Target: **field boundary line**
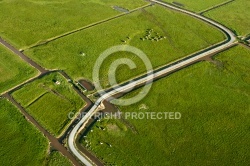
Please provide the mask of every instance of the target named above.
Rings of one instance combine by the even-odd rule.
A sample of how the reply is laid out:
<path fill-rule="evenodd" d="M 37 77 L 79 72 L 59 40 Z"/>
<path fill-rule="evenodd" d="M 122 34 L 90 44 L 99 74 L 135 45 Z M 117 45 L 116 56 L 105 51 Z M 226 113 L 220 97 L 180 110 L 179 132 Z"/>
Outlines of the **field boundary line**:
<path fill-rule="evenodd" d="M 111 17 L 108 18 L 97 22 L 92 23 L 82 27 L 72 30 L 56 36 L 46 39 L 42 41 L 38 41 L 37 43 L 33 44 L 29 45 L 31 46 L 26 46 L 20 49 L 21 53 L 22 52 L 29 49 L 43 45 L 56 40 L 69 35 L 76 33 L 89 28 L 105 23 L 119 18 L 123 16 L 128 15 L 137 11 L 151 6 L 155 4 L 153 4 L 151 3 L 146 5 L 133 9 L 126 13 L 122 13 L 118 15 Z"/>
<path fill-rule="evenodd" d="M 38 131 L 42 133 L 45 138 L 46 138 L 49 143 L 49 147 L 52 147 L 59 151 L 63 156 L 67 157 L 70 161 L 72 163 L 77 166 L 81 166 L 80 165 L 79 161 L 75 159 L 75 158 L 63 145 L 59 143 L 58 139 L 52 135 L 32 116 L 27 112 L 25 108 L 18 103 L 9 93 L 5 93 L 3 97 L 7 99 L 12 105 L 18 109 L 20 113 L 24 116 L 27 121 L 28 122 L 32 124 Z"/>
<path fill-rule="evenodd" d="M 206 9 L 199 12 L 199 14 L 203 15 L 203 14 L 207 12 L 218 8 L 233 2 L 236 0 L 228 0 L 228 1 L 221 3 Z"/>
<path fill-rule="evenodd" d="M 48 71 L 44 73 L 39 73 L 35 76 L 27 80 L 26 80 L 23 82 L 5 91 L 0 94 L 0 95 L 4 95 L 6 93 L 11 93 L 17 90 L 23 86 L 31 82 L 32 82 L 37 79 L 44 76 L 45 75 L 49 74 L 53 72 L 55 72 L 58 70 L 50 70 L 52 71 Z"/>
<path fill-rule="evenodd" d="M 38 64 L 30 58 L 18 50 L 10 44 L 0 37 L 0 44 L 2 44 L 5 48 L 9 50 L 20 58 L 25 62 L 29 64 L 29 65 L 37 70 L 41 73 L 45 73 L 50 70 L 44 68 Z"/>
<path fill-rule="evenodd" d="M 29 103 L 26 105 L 24 105 L 24 108 L 27 108 L 34 104 L 36 102 L 45 95 L 49 93 L 49 91 L 48 93 L 47 91 L 43 93 L 37 97 Z"/>
<path fill-rule="evenodd" d="M 8 92 L 14 91 L 20 87 L 25 85 L 26 84 L 33 81 L 34 80 L 40 77 L 41 75 L 41 73 L 38 73 L 37 75 L 27 80 L 26 80 L 23 82 L 15 86 L 10 88 L 11 89 L 5 90 L 5 91 L 0 93 L 0 96 L 4 95 L 6 93 L 10 93 Z"/>
<path fill-rule="evenodd" d="M 80 95 L 79 93 L 82 93 L 75 88 L 73 83 L 70 84 L 73 85 L 71 88 L 74 92 L 75 91 L 77 96 L 79 96 L 84 103 L 83 104 L 78 110 L 76 110 L 75 114 L 80 113 L 83 111 L 85 111 L 86 107 L 88 107 L 89 104 L 83 96 L 82 98 L 82 94 Z M 59 132 L 60 134 L 57 136 L 56 137 L 59 141 L 60 142 L 61 142 L 61 138 L 66 134 L 67 134 L 67 130 L 71 127 L 74 122 L 75 119 L 70 119 L 72 120 L 69 120 L 67 124 L 64 126 L 63 127 Z M 63 71 L 59 70 L 55 71 L 62 76 L 65 80 L 66 81 L 70 79 L 71 81 L 71 78 Z M 70 83 L 69 81 L 68 83 Z"/>

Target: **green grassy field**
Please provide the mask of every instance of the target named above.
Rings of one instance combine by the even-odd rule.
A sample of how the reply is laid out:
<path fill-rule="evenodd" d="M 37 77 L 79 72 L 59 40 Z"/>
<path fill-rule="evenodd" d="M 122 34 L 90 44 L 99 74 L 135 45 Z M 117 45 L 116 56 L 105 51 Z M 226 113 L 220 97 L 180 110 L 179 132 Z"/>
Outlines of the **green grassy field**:
<path fill-rule="evenodd" d="M 41 165 L 43 162 L 47 152 L 49 144 L 45 137 L 32 125 L 25 120 L 25 119 L 11 103 L 4 99 L 0 99 L 0 121 L 1 125 L 0 134 L 1 134 L 0 141 L 0 157 L 1 165 Z"/>
<path fill-rule="evenodd" d="M 244 36 L 248 34 L 250 34 L 250 21 L 249 17 L 250 13 L 249 7 L 250 9 L 250 1 L 240 0 L 235 0 L 235 1 L 222 7 L 212 10 L 206 13 L 205 12 L 205 16 L 209 17 L 227 26 L 233 30 L 239 35 Z"/>
<path fill-rule="evenodd" d="M 191 17 L 177 12 L 172 11 L 160 6 L 154 6 L 136 12 L 119 19 L 97 26 L 57 40 L 42 46 L 25 51 L 27 55 L 47 68 L 58 68 L 64 70 L 75 79 L 84 77 L 92 81 L 92 72 L 95 61 L 103 51 L 113 46 L 124 44 L 130 45 L 140 49 L 148 56 L 151 61 L 153 66 L 156 67 L 165 64 L 182 57 L 221 41 L 225 38 L 221 32 L 209 25 Z M 107 77 L 104 75 L 108 73 L 109 65 L 118 58 L 131 58 L 138 65 L 137 68 L 131 71 L 128 67 L 122 66 L 117 70 L 120 71 L 118 80 L 125 80 L 146 71 L 140 60 L 131 54 L 119 52 L 106 59 L 102 67 L 102 75 L 100 79 L 107 85 Z M 147 29 L 152 29 L 151 36 L 155 38 L 162 36 L 164 39 L 157 41 L 153 40 L 142 40 L 139 38 L 145 38 L 147 33 Z M 127 41 L 125 43 L 121 41 Z"/>
<path fill-rule="evenodd" d="M 127 0 L 126 2 L 122 0 L 111 0 L 107 1 L 99 0 L 69 0 L 52 1 L 38 0 L 14 0 L 10 1 L 0 1 L 0 20 L 1 24 L 0 29 L 0 35 L 6 39 L 18 48 L 32 44 L 60 34 L 89 24 L 95 22 L 120 14 L 121 12 L 115 10 L 111 7 L 117 5 L 131 10 L 132 9 L 145 5 L 147 2 L 140 0 Z"/>
<path fill-rule="evenodd" d="M 0 157 L 1 165 L 38 165 L 51 166 L 72 165 L 60 152 L 53 152 L 48 154 L 49 143 L 47 139 L 32 125 L 22 116 L 18 109 L 13 106 L 10 102 L 5 99 L 0 99 L 0 122 L 1 126 L 0 133 L 1 134 L 0 141 Z"/>
<path fill-rule="evenodd" d="M 198 12 L 206 9 L 217 5 L 227 1 L 228 0 L 210 0 L 205 2 L 202 0 L 175 0 L 177 1 L 173 0 L 163 0 L 163 1 L 174 4 L 173 2 L 176 2 L 181 4 L 184 5 L 183 7 L 190 10 Z M 178 4 L 177 6 L 179 6 Z"/>
<path fill-rule="evenodd" d="M 0 93 L 1 93 L 21 83 L 35 75 L 39 73 L 32 67 L 27 64 L 20 58 L 4 48 L 1 44 L 0 46 L 0 76 L 1 74 L 0 81 Z"/>
<path fill-rule="evenodd" d="M 50 153 L 49 157 L 48 157 L 45 165 L 48 166 L 72 166 L 72 165 L 69 160 L 64 157 L 60 152 L 56 151 L 51 153 Z"/>
<path fill-rule="evenodd" d="M 15 99 L 43 126 L 54 135 L 58 136 L 69 122 L 68 116 L 67 116 L 69 112 L 76 112 L 82 107 L 84 103 L 80 97 L 72 88 L 70 83 L 58 73 L 51 73 L 26 85 L 12 94 Z M 56 80 L 60 82 L 60 85 L 55 84 Z"/>
<path fill-rule="evenodd" d="M 104 119 L 94 125 L 93 132 L 89 132 L 82 142 L 84 146 L 89 145 L 88 149 L 94 153 L 108 165 L 196 165 L 248 165 L 250 158 L 250 144 L 249 140 L 250 134 L 250 106 L 250 50 L 237 46 L 215 57 L 214 63 L 202 62 L 182 70 L 154 83 L 153 87 L 147 97 L 138 103 L 127 107 L 120 107 L 121 112 L 180 112 L 183 117 L 179 120 L 153 120 L 146 119 L 108 120 Z M 134 96 L 134 92 L 125 97 Z M 105 130 L 98 129 L 102 126 Z"/>

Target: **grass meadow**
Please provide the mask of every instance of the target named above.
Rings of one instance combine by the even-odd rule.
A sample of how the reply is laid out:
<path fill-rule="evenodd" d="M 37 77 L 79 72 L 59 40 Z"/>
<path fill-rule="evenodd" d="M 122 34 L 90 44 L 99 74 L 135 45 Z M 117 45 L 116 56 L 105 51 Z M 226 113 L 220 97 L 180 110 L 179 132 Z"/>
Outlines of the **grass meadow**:
<path fill-rule="evenodd" d="M 5 46 L 0 45 L 0 89 L 0 93 L 1 93 L 21 83 L 35 75 L 38 74 L 38 71 L 37 71 L 32 67 L 27 64 L 20 58 L 16 55 L 11 52 L 4 47 Z"/>
<path fill-rule="evenodd" d="M 1 126 L 0 133 L 1 134 L 0 141 L 0 157 L 1 165 L 32 165 L 37 166 L 35 165 L 48 166 L 60 166 L 64 165 L 67 166 L 72 165 L 61 153 L 56 151 L 48 154 L 49 148 L 49 143 L 47 139 L 30 123 L 24 118 L 17 108 L 13 106 L 10 102 L 5 99 L 1 98 L 0 101 L 0 122 Z"/>
<path fill-rule="evenodd" d="M 250 13 L 250 1 L 240 0 L 235 0 L 235 1 L 231 3 L 216 9 L 210 11 L 206 13 L 205 12 L 205 16 L 209 17 L 227 26 L 232 29 L 235 33 L 241 36 L 245 36 L 249 34 L 250 34 L 250 21 L 249 17 Z"/>
<path fill-rule="evenodd" d="M 50 132 L 56 136 L 60 135 L 64 128 L 69 122 L 68 116 L 67 116 L 69 112 L 77 112 L 84 104 L 84 102 L 72 88 L 70 83 L 68 83 L 66 79 L 58 73 L 52 73 L 27 84 L 20 89 L 12 93 L 12 95 L 27 111 L 30 114 L 43 126 Z M 56 81 L 60 82 L 60 85 L 56 85 Z"/>
<path fill-rule="evenodd" d="M 111 6 L 119 6 L 130 10 L 147 4 L 147 2 L 140 0 L 111 0 L 107 1 L 97 0 L 88 0 L 90 1 L 82 0 L 59 0 L 61 1 L 53 0 L 48 1 L 40 0 L 12 0 L 10 1 L 0 1 L 0 20 L 1 24 L 0 29 L 0 35 L 10 42 L 15 46 L 19 48 L 23 47 L 39 42 L 43 41 L 48 38 L 79 28 L 98 21 L 121 14 L 121 12 L 114 10 Z"/>
<path fill-rule="evenodd" d="M 0 133 L 1 134 L 0 141 L 0 155 L 1 165 L 41 165 L 43 162 L 47 153 L 49 144 L 46 138 L 32 125 L 28 122 L 26 120 L 12 104 L 8 101 L 4 99 L 0 99 L 0 122 L 1 126 Z"/>
<path fill-rule="evenodd" d="M 189 16 L 155 5 L 120 18 L 82 31 L 35 48 L 25 51 L 27 55 L 47 68 L 56 68 L 65 70 L 70 76 L 76 79 L 84 77 L 92 81 L 92 71 L 96 60 L 103 51 L 115 45 L 128 45 L 133 46 L 143 51 L 148 56 L 154 68 L 155 67 L 166 64 L 223 40 L 225 37 L 222 33 L 213 27 Z M 123 81 L 139 74 L 145 72 L 145 68 L 141 60 L 133 55 L 126 52 L 118 52 L 107 58 L 101 67 L 101 75 L 100 79 L 103 83 L 103 85 L 108 87 L 107 72 L 108 74 L 109 66 L 114 60 L 121 58 L 128 58 L 133 60 L 137 66 L 137 68 L 131 70 L 125 65 L 121 65 L 118 69 L 119 75 L 117 75 L 119 81 Z M 151 34 L 149 35 L 149 30 Z"/>
<path fill-rule="evenodd" d="M 250 158 L 250 144 L 249 140 L 250 134 L 250 106 L 250 51 L 243 47 L 237 46 L 216 56 L 213 63 L 209 62 L 201 62 L 171 75 L 154 83 L 152 88 L 146 98 L 133 105 L 119 108 L 122 112 L 180 112 L 183 116 L 178 120 L 162 119 L 156 120 L 145 119 L 139 120 L 130 118 L 126 120 L 104 119 L 94 125 L 92 129 L 82 141 L 83 146 L 87 145 L 89 149 L 108 165 L 216 165 L 248 165 Z M 127 98 L 138 92 L 136 91 L 125 96 Z"/>
<path fill-rule="evenodd" d="M 187 9 L 198 12 L 217 5 L 227 1 L 228 0 L 212 0 L 204 2 L 203 0 L 179 0 L 175 1 L 171 0 L 163 0 L 163 1 L 174 4 L 176 4 L 172 2 L 177 2 L 182 5 L 184 6 L 177 5 L 177 6 L 186 8 Z"/>
<path fill-rule="evenodd" d="M 73 166 L 73 164 L 59 152 L 58 151 L 54 151 L 52 152 L 51 152 L 49 156 L 47 157 L 46 164 L 44 165 L 49 166 Z"/>

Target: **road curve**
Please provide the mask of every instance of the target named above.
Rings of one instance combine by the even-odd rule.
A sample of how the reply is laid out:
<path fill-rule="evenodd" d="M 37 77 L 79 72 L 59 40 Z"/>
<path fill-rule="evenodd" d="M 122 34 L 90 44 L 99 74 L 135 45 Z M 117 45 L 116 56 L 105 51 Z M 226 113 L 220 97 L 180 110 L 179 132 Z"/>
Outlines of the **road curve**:
<path fill-rule="evenodd" d="M 207 56 L 225 49 L 232 45 L 235 41 L 236 39 L 234 35 L 229 29 L 218 23 L 214 21 L 200 15 L 173 6 L 156 0 L 152 0 L 150 1 L 158 4 L 172 9 L 189 15 L 195 17 L 208 23 L 218 28 L 222 31 L 224 32 L 227 37 L 227 41 L 217 47 L 214 47 L 201 53 L 194 56 L 190 56 L 190 57 L 168 66 L 167 68 L 162 68 L 161 70 L 157 70 L 154 72 L 149 72 L 146 76 L 139 79 L 134 80 L 122 86 L 115 88 L 112 90 L 104 94 L 97 100 L 93 106 L 89 111 L 76 125 L 71 132 L 68 139 L 68 144 L 69 148 L 74 155 L 84 164 L 88 166 L 94 165 L 93 164 L 87 157 L 82 155 L 77 149 L 74 143 L 76 137 L 81 128 L 85 126 L 88 120 L 92 117 L 95 112 L 97 108 L 102 102 L 104 100 L 112 96 L 121 92 L 123 92 L 134 87 L 134 85 L 139 85 L 147 82 L 151 79 L 158 78 L 158 77 L 168 73 L 179 69 L 189 64 Z"/>

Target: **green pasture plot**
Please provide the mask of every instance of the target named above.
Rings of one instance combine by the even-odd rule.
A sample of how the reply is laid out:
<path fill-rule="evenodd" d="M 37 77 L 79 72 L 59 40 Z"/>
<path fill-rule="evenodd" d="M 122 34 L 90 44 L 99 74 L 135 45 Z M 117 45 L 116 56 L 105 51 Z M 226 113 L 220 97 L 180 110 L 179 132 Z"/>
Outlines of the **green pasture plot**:
<path fill-rule="evenodd" d="M 123 119 L 103 119 L 95 124 L 90 132 L 82 140 L 83 147 L 84 145 L 108 165 L 215 165 L 248 165 L 250 157 L 250 144 L 249 139 L 250 135 L 249 131 L 250 125 L 250 66 L 250 51 L 243 47 L 237 46 L 216 56 L 213 62 L 201 62 L 171 75 L 154 83 L 152 88 L 147 97 L 134 105 L 119 107 L 123 114 Z M 177 120 L 169 119 L 133 119 L 129 117 L 125 120 L 125 112 L 181 112 L 181 119 Z M 127 98 L 133 96 L 137 91 L 124 96 Z"/>
<path fill-rule="evenodd" d="M 47 159 L 46 166 L 72 166 L 72 163 L 59 152 L 57 151 L 53 151 L 55 152 L 50 153 L 49 157 Z"/>
<path fill-rule="evenodd" d="M 0 133 L 1 134 L 0 141 L 0 157 L 1 165 L 41 165 L 45 159 L 49 144 L 47 140 L 34 126 L 29 123 L 13 105 L 8 101 L 4 99 L 0 99 L 0 122 L 1 126 Z"/>
<path fill-rule="evenodd" d="M 207 1 L 199 0 L 162 0 L 164 1 L 175 5 L 179 7 L 185 8 L 190 10 L 198 12 L 206 9 L 217 5 L 227 1 L 228 0 L 211 0 Z"/>
<path fill-rule="evenodd" d="M 205 16 L 209 17 L 227 26 L 233 30 L 237 35 L 245 36 L 249 34 L 250 34 L 250 21 L 249 17 L 250 13 L 250 1 L 240 0 L 235 0 L 235 1 L 222 7 L 212 10 L 206 13 L 205 12 Z"/>
<path fill-rule="evenodd" d="M 45 125 L 47 129 L 53 133 L 60 134 L 61 131 L 68 122 L 67 115 L 66 113 L 69 113 L 70 110 L 76 112 L 76 108 L 72 107 L 71 103 L 70 102 L 55 95 L 50 93 L 48 93 L 40 98 L 40 99 L 33 104 L 32 104 L 27 108 L 30 113 L 35 117 L 33 118 L 39 119 L 39 120 L 44 127 Z M 46 106 L 45 103 L 50 103 Z M 47 117 L 49 116 L 50 118 Z"/>
<path fill-rule="evenodd" d="M 35 100 L 36 102 L 37 97 L 40 97 L 46 94 L 47 92 L 48 91 L 44 88 L 42 88 L 42 83 L 41 86 L 40 86 L 36 84 L 29 84 L 29 86 L 26 86 L 18 90 L 18 93 L 14 93 L 14 97 L 19 98 L 21 104 L 26 107 L 33 103 Z"/>
<path fill-rule="evenodd" d="M 48 165 L 52 166 L 63 165 L 72 165 L 60 152 L 53 152 L 48 154 L 49 143 L 47 139 L 31 124 L 23 117 L 17 108 L 13 106 L 10 102 L 5 99 L 0 99 L 0 122 L 1 126 L 0 133 L 1 134 L 0 141 L 0 157 L 1 165 Z"/>
<path fill-rule="evenodd" d="M 4 46 L 0 45 L 0 93 L 1 93 L 17 85 L 34 76 L 38 73 L 35 69 L 27 64 L 20 58 L 4 48 Z"/>
<path fill-rule="evenodd" d="M 69 123 L 70 119 L 68 117 L 68 113 L 72 112 L 76 112 L 82 107 L 84 103 L 78 94 L 72 89 L 72 85 L 69 83 L 67 81 L 63 76 L 58 73 L 52 73 L 47 75 L 32 82 L 26 85 L 12 94 L 15 99 L 44 127 L 53 134 L 57 136 L 61 133 L 65 126 Z"/>
<path fill-rule="evenodd" d="M 105 50 L 113 46 L 120 45 L 128 45 L 133 46 L 143 51 L 148 57 L 152 63 L 153 67 L 157 67 L 168 63 L 207 47 L 223 40 L 225 37 L 222 32 L 211 26 L 201 21 L 189 16 L 168 9 L 160 6 L 155 5 L 115 20 L 90 28 L 69 36 L 61 38 L 48 44 L 25 51 L 28 56 L 47 68 L 56 68 L 65 70 L 69 75 L 75 79 L 84 77 L 92 81 L 92 73 L 94 64 L 101 53 Z M 108 57 L 101 67 L 100 73 L 102 73 L 100 80 L 103 80 L 105 86 L 107 82 L 107 77 L 109 66 L 112 62 L 118 58 L 129 58 L 133 60 L 138 68 L 131 70 L 126 66 L 120 66 L 118 80 L 125 80 L 141 73 L 145 72 L 145 68 L 141 61 L 132 54 L 119 52 Z"/>
<path fill-rule="evenodd" d="M 112 6 L 119 6 L 131 10 L 142 6 L 148 3 L 142 0 L 125 0 L 127 1 L 119 0 L 111 0 L 107 1 L 101 0 L 62 0 L 58 1 L 36 0 L 12 0 L 10 1 L 0 1 L 0 20 L 1 24 L 0 29 L 0 35 L 10 42 L 15 46 L 19 48 L 33 44 L 38 42 L 43 42 L 44 40 L 61 34 L 87 25 L 107 18 L 115 16 L 122 13 L 118 11 L 113 9 Z"/>

